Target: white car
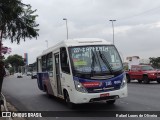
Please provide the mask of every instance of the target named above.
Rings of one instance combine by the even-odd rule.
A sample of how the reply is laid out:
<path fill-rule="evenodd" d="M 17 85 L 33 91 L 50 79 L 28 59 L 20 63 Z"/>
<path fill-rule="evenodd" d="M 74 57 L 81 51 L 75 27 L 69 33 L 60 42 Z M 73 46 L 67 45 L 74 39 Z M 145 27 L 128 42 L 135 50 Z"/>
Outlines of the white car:
<path fill-rule="evenodd" d="M 31 76 L 33 74 L 31 72 L 27 72 L 27 76 Z"/>
<path fill-rule="evenodd" d="M 31 79 L 36 79 L 37 77 L 37 72 L 32 72 Z"/>
<path fill-rule="evenodd" d="M 17 78 L 22 78 L 22 73 L 17 73 Z"/>

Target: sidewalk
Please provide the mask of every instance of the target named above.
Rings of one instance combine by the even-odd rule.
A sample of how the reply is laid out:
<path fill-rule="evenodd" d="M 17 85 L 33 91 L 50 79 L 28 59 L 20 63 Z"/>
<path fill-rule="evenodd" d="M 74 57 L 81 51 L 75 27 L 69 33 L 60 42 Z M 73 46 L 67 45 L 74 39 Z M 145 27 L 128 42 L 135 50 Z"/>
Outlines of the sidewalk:
<path fill-rule="evenodd" d="M 13 120 L 10 118 L 2 118 L 1 116 L 0 120 Z M 2 112 L 6 112 L 6 111 L 3 105 L 2 106 Z"/>
<path fill-rule="evenodd" d="M 4 101 L 3 105 L 1 105 L 1 111 L 4 112 L 8 112 L 8 109 L 6 100 L 3 94 L 1 94 L 2 98 L 3 102 Z M 9 117 L 7 118 L 2 118 L 1 116 L 0 120 L 11 120 L 13 119 Z"/>
<path fill-rule="evenodd" d="M 2 112 L 5 111 L 4 108 L 4 106 L 2 106 Z M 0 120 L 8 120 L 5 118 L 0 118 Z"/>
<path fill-rule="evenodd" d="M 6 101 L 5 97 L 3 95 L 4 99 L 4 105 L 2 105 L 2 112 L 6 112 L 10 111 L 14 112 L 18 110 L 13 106 L 13 105 Z M 0 120 L 28 120 L 25 118 L 17 118 L 19 117 L 12 118 L 8 118 L 10 117 L 4 118 L 0 117 Z"/>

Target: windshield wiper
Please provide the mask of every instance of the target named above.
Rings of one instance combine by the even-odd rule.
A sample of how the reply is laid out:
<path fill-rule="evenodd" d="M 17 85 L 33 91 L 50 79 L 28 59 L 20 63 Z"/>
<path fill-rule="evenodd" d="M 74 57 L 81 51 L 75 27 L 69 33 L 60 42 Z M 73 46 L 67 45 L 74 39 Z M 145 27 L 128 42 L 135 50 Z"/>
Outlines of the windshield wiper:
<path fill-rule="evenodd" d="M 104 55 L 104 54 L 101 53 L 101 51 L 99 51 L 100 56 L 102 60 L 106 65 L 109 69 L 110 73 L 113 74 L 113 70 L 109 63 L 107 59 Z"/>
<path fill-rule="evenodd" d="M 93 49 L 92 51 L 92 57 L 91 70 L 91 78 L 94 74 L 94 70 L 96 60 L 95 62 L 95 56 L 93 52 Z"/>
<path fill-rule="evenodd" d="M 92 58 L 91 69 L 91 77 L 94 76 L 95 70 L 94 72 L 95 62 L 97 63 L 93 50 L 91 50 L 92 54 Z"/>

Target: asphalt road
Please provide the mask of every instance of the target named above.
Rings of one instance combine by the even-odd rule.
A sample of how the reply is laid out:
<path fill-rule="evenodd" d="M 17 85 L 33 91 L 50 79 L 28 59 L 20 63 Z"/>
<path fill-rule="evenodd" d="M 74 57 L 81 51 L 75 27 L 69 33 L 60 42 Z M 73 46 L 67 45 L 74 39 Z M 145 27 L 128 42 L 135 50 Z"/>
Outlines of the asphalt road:
<path fill-rule="evenodd" d="M 49 98 L 44 92 L 40 91 L 37 85 L 37 81 L 36 79 L 32 79 L 31 80 L 29 76 L 25 76 L 22 78 L 17 78 L 14 76 L 9 76 L 11 77 L 6 77 L 4 80 L 2 92 L 4 93 L 7 99 L 8 100 L 16 107 L 21 111 L 76 111 L 76 115 L 77 114 L 80 116 L 82 114 L 78 112 L 80 111 L 84 111 L 88 110 L 89 111 L 93 110 L 106 111 L 156 111 L 160 111 L 160 85 L 155 82 L 151 82 L 150 84 L 140 84 L 136 81 L 128 84 L 128 97 L 126 98 L 120 99 L 116 101 L 115 105 L 111 106 L 103 103 L 87 104 L 78 105 L 75 110 L 72 110 L 67 107 L 63 100 L 57 99 L 53 97 L 54 98 Z M 61 120 L 74 120 L 75 118 L 73 117 L 55 117 L 53 118 L 40 118 L 40 120 L 50 120 L 56 119 Z M 76 120 L 84 119 L 85 120 L 102 120 L 100 119 L 106 120 L 106 118 L 102 117 L 77 117 L 76 116 Z M 121 119 L 127 119 L 125 120 L 131 119 L 137 119 L 146 120 L 146 119 L 150 120 L 151 118 L 109 118 L 107 117 L 108 120 Z M 160 118 L 152 118 L 152 119 L 157 120 Z"/>

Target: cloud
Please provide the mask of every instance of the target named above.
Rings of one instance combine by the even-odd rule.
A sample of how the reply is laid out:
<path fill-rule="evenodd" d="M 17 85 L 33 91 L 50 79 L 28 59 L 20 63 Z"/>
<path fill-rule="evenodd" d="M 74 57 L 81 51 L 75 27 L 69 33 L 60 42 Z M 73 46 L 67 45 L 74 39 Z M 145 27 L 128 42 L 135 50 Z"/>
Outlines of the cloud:
<path fill-rule="evenodd" d="M 124 57 L 128 56 L 137 55 L 141 58 L 145 58 L 159 55 L 158 51 L 160 51 L 159 47 L 160 41 L 159 42 L 160 34 L 159 36 L 160 26 L 160 18 L 159 14 L 160 6 L 160 1 L 144 0 L 46 0 L 48 1 L 40 0 L 22 0 L 26 3 L 31 4 L 33 9 L 37 9 L 38 18 L 36 22 L 40 24 L 39 38 L 30 40 L 28 38 L 25 42 L 21 41 L 20 46 L 15 43 L 11 44 L 9 40 L 4 41 L 4 44 L 12 48 L 12 54 L 18 54 L 23 55 L 26 51 L 29 55 L 29 63 L 35 62 L 37 56 L 41 54 L 43 50 L 45 50 L 47 45 L 46 40 L 48 41 L 49 47 L 53 46 L 58 42 L 62 40 L 66 39 L 66 26 L 65 22 L 62 18 L 67 18 L 68 22 L 69 38 L 79 38 L 83 37 L 100 38 L 106 39 L 107 41 L 112 42 L 112 25 L 109 19 L 115 19 L 118 21 L 114 22 L 115 34 L 115 44 Z"/>
<path fill-rule="evenodd" d="M 117 45 L 123 53 L 127 56 L 132 56 L 137 55 L 143 58 L 154 57 L 152 56 L 158 57 L 159 53 L 158 52 L 160 51 L 159 47 L 160 39 L 159 41 L 160 36 L 159 31 L 160 31 L 160 27 L 157 27 L 157 24 L 143 24 L 139 25 L 130 27 L 133 29 L 128 29 L 130 30 L 126 31 L 126 34 L 117 34 Z M 122 46 L 123 44 L 123 48 Z"/>

